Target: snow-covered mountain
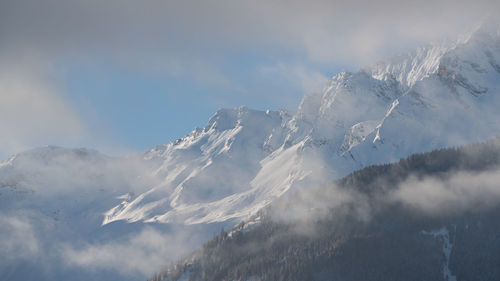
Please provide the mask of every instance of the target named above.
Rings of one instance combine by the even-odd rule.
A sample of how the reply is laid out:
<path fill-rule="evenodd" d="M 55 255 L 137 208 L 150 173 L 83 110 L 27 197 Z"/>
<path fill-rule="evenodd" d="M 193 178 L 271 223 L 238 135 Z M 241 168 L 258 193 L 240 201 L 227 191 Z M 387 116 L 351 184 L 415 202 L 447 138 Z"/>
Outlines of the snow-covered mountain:
<path fill-rule="evenodd" d="M 146 191 L 161 182 L 151 172 L 152 167 L 140 157 L 124 158 L 109 157 L 90 149 L 70 149 L 50 146 L 33 149 L 17 154 L 0 164 L 0 280 L 140 280 L 151 274 L 163 265 L 165 259 L 175 259 L 187 253 L 219 230 L 221 226 L 216 224 L 178 227 L 170 224 L 152 224 L 117 222 L 102 227 L 103 214 L 113 206 L 128 198 Z"/>
<path fill-rule="evenodd" d="M 0 223 L 8 226 L 0 235 L 4 241 L 27 241 L 20 233 L 39 233 L 37 247 L 28 248 L 39 254 L 22 258 L 14 267 L 10 260 L 0 260 L 0 277 L 21 276 L 26 280 L 26 260 L 42 268 L 39 272 L 50 272 L 39 261 L 43 249 L 58 250 L 66 262 L 95 269 L 93 255 L 102 254 L 102 264 L 107 265 L 105 258 L 111 258 L 105 250 L 129 253 L 114 244 L 102 244 L 119 240 L 132 245 L 148 245 L 149 236 L 137 230 L 152 227 L 163 230 L 181 226 L 183 233 L 197 233 L 208 239 L 219 226 L 231 226 L 240 221 L 256 218 L 257 212 L 277 198 L 297 189 L 339 178 L 355 170 L 374 164 L 391 162 L 414 153 L 489 139 L 500 134 L 500 23 L 490 23 L 482 25 L 458 40 L 436 43 L 365 68 L 355 73 L 343 71 L 330 79 L 322 92 L 305 96 L 296 111 L 259 111 L 245 107 L 218 110 L 203 128 L 197 128 L 185 137 L 165 145 L 160 145 L 141 155 L 130 158 L 111 158 L 92 150 L 49 147 L 35 149 L 16 155 L 0 164 Z M 203 242 L 201 238 L 174 254 L 160 247 L 153 247 L 161 256 L 172 254 L 172 259 Z M 171 245 L 187 241 L 176 236 L 164 243 Z M 47 275 L 46 280 L 65 278 L 74 274 L 68 275 Z M 69 244 L 70 248 L 43 241 L 48 239 Z M 82 275 L 82 279 L 98 280 L 96 276 Z M 14 249 L 0 247 L 10 254 L 18 252 Z M 89 243 L 98 243 L 96 247 L 87 247 Z M 102 280 L 109 280 L 109 275 L 103 275 Z M 139 257 L 150 257 L 149 253 Z"/>
<path fill-rule="evenodd" d="M 217 111 L 204 129 L 195 129 L 190 135 L 169 144 L 156 147 L 144 155 L 145 161 L 153 161 L 159 164 L 155 172 L 162 180 L 160 184 L 123 202 L 106 213 L 104 224 L 118 220 L 193 224 L 248 219 L 264 206 L 291 189 L 317 182 L 329 181 L 372 164 L 391 162 L 414 153 L 488 139 L 500 135 L 500 24 L 490 23 L 480 26 L 457 41 L 436 43 L 363 69 L 356 73 L 342 72 L 330 79 L 322 93 L 305 96 L 296 113 L 251 110 L 245 107 Z"/>

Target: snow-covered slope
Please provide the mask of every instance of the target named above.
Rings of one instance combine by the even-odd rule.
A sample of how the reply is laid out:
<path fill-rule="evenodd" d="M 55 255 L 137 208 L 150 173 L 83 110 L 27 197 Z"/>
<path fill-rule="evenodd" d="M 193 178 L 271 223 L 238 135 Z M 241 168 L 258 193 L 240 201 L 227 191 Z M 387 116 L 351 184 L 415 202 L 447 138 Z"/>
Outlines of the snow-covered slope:
<path fill-rule="evenodd" d="M 106 213 L 104 224 L 119 220 L 155 222 L 179 222 L 189 224 L 217 222 L 232 219 L 247 219 L 268 203 L 291 189 L 313 183 L 331 180 L 368 165 L 393 161 L 413 153 L 488 139 L 500 133 L 500 31 L 498 23 L 487 23 L 456 41 L 429 45 L 409 54 L 399 56 L 366 68 L 356 73 L 342 72 L 330 79 L 322 93 L 305 96 L 296 113 L 256 111 L 244 108 L 217 111 L 204 129 L 196 129 L 191 134 L 168 145 L 159 146 L 145 154 L 145 160 L 159 162 L 159 168 L 154 172 L 162 178 L 162 183 L 145 192 L 123 202 Z"/>
<path fill-rule="evenodd" d="M 20 215 L 31 218 L 37 224 L 41 221 L 48 221 L 47 227 L 51 225 L 57 226 L 63 236 L 67 234 L 62 230 L 74 231 L 74 237 L 65 237 L 72 239 L 89 238 L 100 227 L 103 217 L 103 213 L 115 204 L 119 203 L 127 194 L 142 193 L 159 182 L 153 176 L 149 176 L 148 167 L 139 159 L 129 158 L 125 160 L 106 156 L 94 150 L 84 149 L 69 149 L 49 146 L 33 149 L 16 155 L 5 161 L 0 163 L 0 216 L 15 216 Z"/>
<path fill-rule="evenodd" d="M 175 226 L 164 224 L 153 224 L 117 222 L 102 227 L 103 214 L 112 207 L 122 201 L 144 192 L 161 182 L 152 172 L 152 163 L 144 161 L 142 157 L 122 158 L 107 157 L 94 150 L 84 149 L 69 149 L 57 147 L 42 147 L 20 153 L 0 163 L 0 280 L 139 280 L 144 279 L 162 266 L 164 260 L 176 259 L 203 243 L 205 239 L 220 230 L 220 225 Z"/>
<path fill-rule="evenodd" d="M 117 220 L 137 221 L 137 220 L 186 223 L 194 223 L 226 220 L 239 215 L 235 215 L 241 204 L 230 204 L 236 200 L 240 200 L 241 196 L 235 199 L 234 194 L 244 194 L 250 187 L 250 182 L 261 168 L 259 162 L 269 154 L 262 146 L 274 128 L 278 128 L 289 118 L 287 112 L 259 111 L 241 107 L 236 109 L 227 109 L 219 110 L 209 121 L 206 127 L 202 129 L 198 128 L 184 138 L 166 145 L 158 146 L 144 155 L 145 160 L 159 163 L 158 168 L 154 171 L 155 175 L 163 179 L 162 183 L 142 194 L 123 202 L 118 206 L 106 213 L 104 224 Z"/>

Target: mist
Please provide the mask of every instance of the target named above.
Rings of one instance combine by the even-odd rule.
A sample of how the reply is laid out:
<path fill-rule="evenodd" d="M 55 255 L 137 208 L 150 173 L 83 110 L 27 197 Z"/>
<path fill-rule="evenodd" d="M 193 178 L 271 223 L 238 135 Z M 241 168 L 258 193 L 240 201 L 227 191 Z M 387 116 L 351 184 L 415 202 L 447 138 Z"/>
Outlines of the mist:
<path fill-rule="evenodd" d="M 266 212 L 274 222 L 282 222 L 293 225 L 299 234 L 314 235 L 318 222 L 333 220 L 341 227 L 345 224 L 361 226 L 379 222 L 383 216 L 395 213 L 400 213 L 409 218 L 418 218 L 429 222 L 457 218 L 464 215 L 477 215 L 494 210 L 500 206 L 500 168 L 498 158 L 500 149 L 497 138 L 485 144 L 477 144 L 461 147 L 456 150 L 452 148 L 415 156 L 389 164 L 378 166 L 371 166 L 328 184 L 302 186 L 272 203 Z M 320 177 L 326 175 L 316 174 Z M 322 181 L 328 181 L 326 177 Z"/>
<path fill-rule="evenodd" d="M 197 233 L 191 232 L 181 227 L 177 229 L 173 229 L 166 231 L 157 230 L 152 226 L 145 225 L 139 233 L 132 234 L 125 237 L 121 237 L 115 241 L 110 241 L 105 243 L 85 244 L 82 246 L 77 246 L 67 243 L 59 245 L 61 257 L 64 262 L 64 266 L 69 267 L 83 268 L 90 271 L 107 271 L 116 272 L 121 275 L 126 277 L 135 276 L 139 278 L 145 278 L 152 275 L 168 263 L 189 254 L 190 251 L 194 250 L 194 246 L 202 243 L 201 237 Z"/>
<path fill-rule="evenodd" d="M 426 177 L 422 179 L 412 177 L 402 184 L 390 195 L 393 201 L 401 203 L 416 211 L 432 216 L 436 216 L 459 215 L 467 212 L 478 213 L 490 209 L 499 205 L 500 201 L 500 169 L 496 169 L 491 171 L 479 172 L 460 172 L 454 173 L 445 179 L 433 177 Z"/>

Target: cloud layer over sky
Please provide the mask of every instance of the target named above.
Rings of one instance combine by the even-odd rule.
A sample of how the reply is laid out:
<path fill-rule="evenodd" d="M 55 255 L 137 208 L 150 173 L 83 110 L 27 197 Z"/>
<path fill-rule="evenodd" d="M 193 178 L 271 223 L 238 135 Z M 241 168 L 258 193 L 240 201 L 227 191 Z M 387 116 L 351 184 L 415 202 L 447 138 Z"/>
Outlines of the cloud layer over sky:
<path fill-rule="evenodd" d="M 225 1 L 133 1 L 19 0 L 0 3 L 0 58 L 3 62 L 0 72 L 0 96 L 2 111 L 0 129 L 3 133 L 0 155 L 7 155 L 28 147 L 47 144 L 82 145 L 117 152 L 117 146 L 139 150 L 183 136 L 195 126 L 203 126 L 210 114 L 220 107 L 232 107 L 244 104 L 261 109 L 287 107 L 294 109 L 303 94 L 321 89 L 326 78 L 345 68 L 352 70 L 388 56 L 408 51 L 418 45 L 468 30 L 490 12 L 500 9 L 498 1 L 483 0 L 475 1 L 395 1 L 391 0 L 375 1 Z"/>

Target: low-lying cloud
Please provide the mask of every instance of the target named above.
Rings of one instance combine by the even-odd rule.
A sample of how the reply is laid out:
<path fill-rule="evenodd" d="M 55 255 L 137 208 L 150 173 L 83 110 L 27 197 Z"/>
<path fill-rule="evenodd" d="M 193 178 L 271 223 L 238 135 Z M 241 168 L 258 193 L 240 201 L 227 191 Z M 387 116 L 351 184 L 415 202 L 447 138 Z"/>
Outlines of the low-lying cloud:
<path fill-rule="evenodd" d="M 44 147 L 27 151 L 19 154 L 13 159 L 10 167 L 5 167 L 0 170 L 0 186 L 8 188 L 19 188 L 33 192 L 40 198 L 50 198 L 54 196 L 79 196 L 83 194 L 102 193 L 104 200 L 108 196 L 107 200 L 113 200 L 113 196 L 118 196 L 130 192 L 139 193 L 153 186 L 161 179 L 153 175 L 147 163 L 139 157 L 123 158 L 109 157 L 91 149 L 69 149 L 57 147 Z"/>
<path fill-rule="evenodd" d="M 350 218 L 362 222 L 368 222 L 389 207 L 394 206 L 400 206 L 414 213 L 432 218 L 442 218 L 452 216 L 457 216 L 468 213 L 475 213 L 487 211 L 500 205 L 500 169 L 496 168 L 491 170 L 481 171 L 461 171 L 451 172 L 445 175 L 433 176 L 423 176 L 412 175 L 394 186 L 394 183 L 383 180 L 376 183 L 376 189 L 369 191 L 361 191 L 357 188 L 353 187 L 346 188 L 333 184 L 326 186 L 309 188 L 305 191 L 298 192 L 289 198 L 282 198 L 275 202 L 273 209 L 275 218 L 282 221 L 301 222 L 309 223 L 333 216 L 337 218 Z"/>
<path fill-rule="evenodd" d="M 91 244 L 79 248 L 67 244 L 62 247 L 62 256 L 67 266 L 74 266 L 83 268 L 94 271 L 98 270 L 115 271 L 123 275 L 136 275 L 149 276 L 156 272 L 174 258 L 178 258 L 188 253 L 195 244 L 200 244 L 192 234 L 181 231 L 175 231 L 164 233 L 158 231 L 152 228 L 146 227 L 139 233 L 119 242 L 114 242 Z"/>
<path fill-rule="evenodd" d="M 0 267 L 7 261 L 12 260 L 25 259 L 30 259 L 39 253 L 40 249 L 39 242 L 31 223 L 25 218 L 17 216 L 10 216 L 0 213 L 0 257 L 2 257 L 0 261 Z"/>
<path fill-rule="evenodd" d="M 458 172 L 445 179 L 433 177 L 428 177 L 421 179 L 413 177 L 401 184 L 398 189 L 393 192 L 391 197 L 395 202 L 400 202 L 417 211 L 430 215 L 446 215 L 458 213 L 482 211 L 500 204 L 500 170 L 494 170 L 477 173 L 471 172 Z"/>
<path fill-rule="evenodd" d="M 58 222 L 40 212 L 34 212 L 30 210 L 17 210 L 18 215 L 0 211 L 0 278 L 34 278 L 42 280 L 51 280 L 56 276 L 60 278 L 73 278 L 77 280 L 107 280 L 121 277 L 125 280 L 136 280 L 145 279 L 157 272 L 167 264 L 181 258 L 202 244 L 204 236 L 182 227 L 176 228 L 168 228 L 142 224 L 134 227 L 125 225 L 118 231 L 112 227 L 105 229 L 93 229 L 92 238 L 81 234 L 86 231 L 79 228 L 72 222 Z"/>

